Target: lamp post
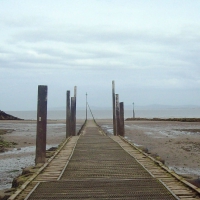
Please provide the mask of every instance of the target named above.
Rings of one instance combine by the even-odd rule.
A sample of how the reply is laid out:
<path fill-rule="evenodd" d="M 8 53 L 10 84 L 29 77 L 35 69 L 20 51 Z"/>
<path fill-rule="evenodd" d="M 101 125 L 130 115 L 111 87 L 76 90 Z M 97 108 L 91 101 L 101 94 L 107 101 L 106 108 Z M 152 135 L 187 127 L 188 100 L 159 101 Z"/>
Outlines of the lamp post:
<path fill-rule="evenodd" d="M 86 92 L 86 121 L 87 119 L 87 96 L 88 94 Z"/>
<path fill-rule="evenodd" d="M 135 114 L 134 107 L 134 101 L 133 103 L 133 118 L 135 118 Z"/>

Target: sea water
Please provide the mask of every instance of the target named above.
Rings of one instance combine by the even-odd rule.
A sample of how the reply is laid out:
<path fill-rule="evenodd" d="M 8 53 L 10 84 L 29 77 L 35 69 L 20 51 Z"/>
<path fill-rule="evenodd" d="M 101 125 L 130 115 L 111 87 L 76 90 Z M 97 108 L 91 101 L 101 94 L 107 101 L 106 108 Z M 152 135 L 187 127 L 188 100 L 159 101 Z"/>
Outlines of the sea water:
<path fill-rule="evenodd" d="M 173 109 L 141 109 L 135 110 L 135 117 L 146 118 L 200 118 L 200 108 L 175 108 Z M 6 113 L 10 114 L 17 117 L 28 120 L 28 119 L 35 120 L 37 117 L 37 112 L 35 111 L 7 111 Z M 92 110 L 93 115 L 95 119 L 112 119 L 112 111 L 111 109 L 109 110 Z M 49 110 L 47 113 L 47 118 L 50 119 L 66 119 L 66 111 L 64 110 Z M 77 111 L 76 115 L 77 119 L 85 119 L 86 115 L 86 114 L 85 110 L 77 110 Z M 124 113 L 125 118 L 131 118 L 133 115 L 133 111 L 131 110 L 125 110 Z M 90 119 L 92 119 L 92 114 L 88 111 L 86 116 Z"/>

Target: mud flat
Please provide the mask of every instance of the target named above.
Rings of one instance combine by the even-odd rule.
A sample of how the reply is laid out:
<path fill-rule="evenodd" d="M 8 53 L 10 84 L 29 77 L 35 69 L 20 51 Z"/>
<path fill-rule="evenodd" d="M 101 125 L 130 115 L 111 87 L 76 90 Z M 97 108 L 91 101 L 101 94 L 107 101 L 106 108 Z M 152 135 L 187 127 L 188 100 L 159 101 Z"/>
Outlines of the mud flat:
<path fill-rule="evenodd" d="M 185 177 L 194 178 L 200 177 L 200 122 L 189 122 L 167 121 L 143 121 L 125 121 L 125 137 L 132 143 L 143 149 L 148 152 L 152 156 L 162 160 L 169 168 L 174 170 L 176 173 Z M 108 132 L 108 134 L 112 134 L 112 120 L 97 120 L 97 123 L 102 126 L 102 128 Z"/>
<path fill-rule="evenodd" d="M 5 152 L 0 153 L 0 178 L 1 176 L 0 183 L 0 190 L 10 188 L 13 180 L 13 178 L 17 177 L 21 173 L 23 168 L 34 165 L 35 153 L 36 131 L 36 121 L 32 120 L 3 120 L 0 123 L 0 130 L 10 130 L 5 134 L 1 135 L 5 141 L 9 142 L 16 143 L 12 148 L 6 148 Z M 49 149 L 51 147 L 56 147 L 65 139 L 66 131 L 65 120 L 49 120 L 47 126 L 47 144 L 46 149 Z M 84 121 L 82 120 L 77 120 L 77 131 L 79 130 Z"/>

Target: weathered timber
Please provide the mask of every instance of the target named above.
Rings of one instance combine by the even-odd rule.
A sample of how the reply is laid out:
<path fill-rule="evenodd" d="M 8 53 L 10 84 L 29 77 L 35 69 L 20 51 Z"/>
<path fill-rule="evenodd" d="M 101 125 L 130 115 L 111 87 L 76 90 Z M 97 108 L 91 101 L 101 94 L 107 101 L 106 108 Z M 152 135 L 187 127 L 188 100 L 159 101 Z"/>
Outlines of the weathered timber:
<path fill-rule="evenodd" d="M 120 111 L 119 98 L 119 94 L 116 94 L 116 135 L 120 135 Z"/>
<path fill-rule="evenodd" d="M 124 103 L 122 102 L 120 102 L 120 135 L 124 137 L 125 133 L 124 124 Z"/>
<path fill-rule="evenodd" d="M 75 116 L 76 104 L 75 106 L 76 102 L 76 98 L 75 97 L 71 97 L 71 118 L 70 127 L 71 131 L 70 131 L 72 136 L 75 136 L 76 134 L 76 125 Z"/>
<path fill-rule="evenodd" d="M 46 136 L 47 118 L 47 86 L 41 85 L 39 85 L 38 88 L 38 97 L 37 116 L 37 126 L 36 145 L 36 153 L 35 162 L 36 164 L 41 163 L 45 163 L 46 159 Z"/>
<path fill-rule="evenodd" d="M 71 113 L 70 108 L 70 92 L 68 89 L 66 96 L 66 138 L 70 136 L 71 135 L 70 130 L 71 130 L 70 127 L 70 120 L 71 122 L 70 117 Z"/>
<path fill-rule="evenodd" d="M 116 107 L 115 103 L 116 105 L 115 98 L 115 83 L 116 82 L 112 81 L 112 99 L 113 113 L 113 134 L 116 135 L 116 108 L 114 107 Z"/>

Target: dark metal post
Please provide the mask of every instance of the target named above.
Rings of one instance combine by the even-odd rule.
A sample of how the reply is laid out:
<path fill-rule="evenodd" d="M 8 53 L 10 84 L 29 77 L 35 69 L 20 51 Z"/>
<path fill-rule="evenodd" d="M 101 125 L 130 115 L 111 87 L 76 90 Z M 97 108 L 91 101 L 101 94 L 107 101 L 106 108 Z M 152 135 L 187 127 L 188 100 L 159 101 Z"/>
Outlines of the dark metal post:
<path fill-rule="evenodd" d="M 116 112 L 115 103 L 116 105 L 115 98 L 115 83 L 116 82 L 112 81 L 112 97 L 113 111 L 113 134 L 116 135 Z"/>
<path fill-rule="evenodd" d="M 68 89 L 67 93 L 66 104 L 66 138 L 70 136 L 71 135 L 70 132 L 70 112 L 71 114 L 70 109 L 70 92 Z"/>
<path fill-rule="evenodd" d="M 119 96 L 120 95 L 116 94 L 116 135 L 120 135 L 120 111 L 119 100 Z"/>
<path fill-rule="evenodd" d="M 86 122 L 87 120 L 87 92 L 86 94 Z"/>
<path fill-rule="evenodd" d="M 75 115 L 75 108 L 76 110 L 75 105 L 75 97 L 71 97 L 71 124 L 70 122 L 71 131 L 70 131 L 72 136 L 75 136 L 76 134 L 76 130 Z"/>
<path fill-rule="evenodd" d="M 134 101 L 133 103 L 133 118 L 135 118 L 135 114 L 134 107 Z"/>
<path fill-rule="evenodd" d="M 125 133 L 124 124 L 124 103 L 122 102 L 120 102 L 120 135 L 124 137 Z"/>
<path fill-rule="evenodd" d="M 38 95 L 37 114 L 37 125 L 36 144 L 36 151 L 35 164 L 41 163 L 45 163 L 46 161 L 46 136 L 47 118 L 47 86 L 41 85 L 39 85 L 38 88 Z"/>

